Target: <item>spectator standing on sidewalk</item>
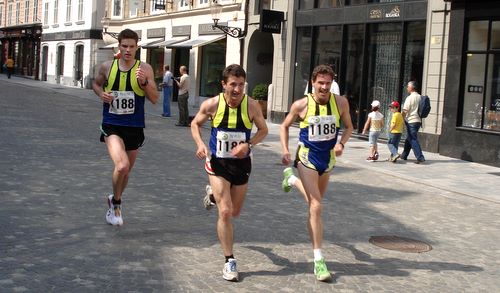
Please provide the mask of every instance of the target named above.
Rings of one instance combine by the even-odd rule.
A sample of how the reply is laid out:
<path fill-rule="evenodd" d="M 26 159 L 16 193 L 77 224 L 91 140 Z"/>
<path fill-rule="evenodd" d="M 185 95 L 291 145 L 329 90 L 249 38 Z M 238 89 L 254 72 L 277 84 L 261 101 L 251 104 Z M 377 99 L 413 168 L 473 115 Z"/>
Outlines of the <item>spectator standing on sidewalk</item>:
<path fill-rule="evenodd" d="M 389 160 L 389 161 L 395 163 L 400 156 L 398 152 L 399 143 L 402 135 L 404 124 L 404 120 L 401 113 L 399 111 L 400 103 L 394 100 L 389 106 L 390 110 L 392 114 L 391 120 L 389 128 L 389 132 L 388 147 L 391 154 Z"/>
<path fill-rule="evenodd" d="M 410 150 L 412 150 L 417 160 L 415 163 L 418 164 L 425 162 L 425 158 L 422 152 L 421 147 L 418 140 L 418 132 L 421 126 L 421 119 L 418 113 L 418 109 L 421 97 L 421 95 L 417 93 L 417 85 L 415 81 L 409 81 L 407 85 L 407 91 L 409 94 L 405 100 L 402 110 L 402 114 L 405 120 L 405 124 L 407 129 L 407 135 L 404 146 L 404 149 L 400 156 L 402 160 L 407 160 Z"/>
<path fill-rule="evenodd" d="M 179 89 L 178 94 L 178 99 L 179 119 L 178 123 L 174 124 L 177 126 L 185 126 L 185 127 L 189 126 L 189 115 L 188 102 L 189 96 L 190 78 L 187 72 L 187 66 L 180 66 L 180 72 L 181 76 L 178 80 L 174 79 Z"/>
<path fill-rule="evenodd" d="M 93 90 L 103 102 L 103 115 L 100 140 L 106 143 L 109 155 L 114 165 L 112 177 L 113 194 L 108 195 L 108 210 L 106 214 L 106 219 L 109 224 L 118 226 L 124 224 L 121 212 L 121 199 L 128 182 L 129 176 L 138 155 L 138 151 L 144 141 L 145 114 L 144 110 L 145 98 L 155 105 L 158 99 L 158 93 L 154 78 L 152 67 L 148 64 L 135 59 L 138 37 L 137 33 L 129 29 L 119 32 L 118 39 L 121 58 L 105 62 L 100 66 L 98 74 L 93 83 Z"/>
<path fill-rule="evenodd" d="M 314 262 L 314 273 L 318 281 L 328 281 L 332 278 L 321 252 L 323 238 L 322 201 L 328 185 L 330 174 L 336 163 L 336 157 L 342 155 L 345 145 L 351 135 L 353 128 L 350 115 L 348 101 L 344 96 L 338 96 L 330 93 L 330 89 L 334 75 L 333 71 L 329 65 L 319 65 L 313 69 L 312 78 L 312 84 L 314 88 L 314 93 L 294 102 L 280 128 L 280 140 L 282 148 L 282 161 L 284 165 L 289 165 L 292 160 L 289 150 L 289 127 L 299 118 L 300 123 L 299 144 L 294 165 L 297 169 L 300 179 L 294 176 L 291 168 L 285 168 L 282 186 L 285 192 L 289 192 L 292 186 L 296 186 L 302 193 L 309 207 L 308 228 L 313 248 Z M 337 137 L 341 122 L 344 127 L 342 138 Z"/>
<path fill-rule="evenodd" d="M 170 106 L 170 102 L 172 94 L 173 86 L 173 80 L 174 80 L 172 72 L 170 70 L 170 66 L 166 64 L 164 68 L 165 72 L 163 77 L 163 81 L 161 85 L 163 89 L 163 111 L 162 116 L 165 117 L 170 117 L 171 115 Z"/>
<path fill-rule="evenodd" d="M 6 64 L 7 73 L 8 79 L 10 79 L 12 74 L 14 70 L 14 59 L 13 61 L 12 56 L 8 56 L 8 60 L 7 58 L 5 65 Z"/>
<path fill-rule="evenodd" d="M 368 115 L 368 117 L 363 129 L 362 134 L 366 134 L 369 127 L 369 138 L 370 154 L 365 161 L 372 162 L 377 161 L 379 157 L 378 150 L 378 145 L 377 141 L 384 126 L 384 115 L 379 111 L 380 107 L 380 102 L 377 100 L 373 100 L 371 104 L 372 110 Z"/>
<path fill-rule="evenodd" d="M 237 281 L 239 277 L 233 252 L 233 227 L 232 220 L 240 214 L 247 190 L 249 177 L 251 172 L 251 158 L 252 146 L 262 141 L 268 132 L 267 126 L 260 107 L 256 101 L 244 94 L 244 90 L 246 78 L 246 73 L 240 65 L 234 64 L 224 68 L 222 82 L 223 92 L 216 96 L 206 100 L 201 104 L 200 109 L 191 123 L 192 136 L 197 146 L 196 157 L 205 160 L 205 170 L 209 176 L 209 180 L 218 209 L 217 232 L 225 258 L 225 263 L 222 271 L 224 280 Z M 209 148 L 204 143 L 201 136 L 200 127 L 209 119 L 211 119 L 211 132 Z M 256 134 L 251 138 L 253 123 L 257 128 Z"/>

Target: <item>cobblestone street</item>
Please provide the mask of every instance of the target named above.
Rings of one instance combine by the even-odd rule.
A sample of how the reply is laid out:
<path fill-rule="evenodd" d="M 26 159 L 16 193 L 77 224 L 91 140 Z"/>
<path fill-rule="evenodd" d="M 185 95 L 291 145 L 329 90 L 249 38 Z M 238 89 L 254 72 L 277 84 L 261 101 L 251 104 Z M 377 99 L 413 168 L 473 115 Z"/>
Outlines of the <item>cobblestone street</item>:
<path fill-rule="evenodd" d="M 254 148 L 253 166 L 247 198 L 241 215 L 235 222 L 235 255 L 240 273 L 240 283 L 223 281 L 221 272 L 224 260 L 215 229 L 217 210 L 206 211 L 201 202 L 207 180 L 202 161 L 195 159 L 195 147 L 188 127 L 175 127 L 177 108 L 173 107 L 174 117 L 161 118 L 161 104 L 147 107 L 145 144 L 141 150 L 123 197 L 124 227 L 113 227 L 105 223 L 106 195 L 111 192 L 112 163 L 99 136 L 101 104 L 90 90 L 63 87 L 17 78 L 0 80 L 0 168 L 0 292 L 337 292 L 498 292 L 500 288 L 500 203 L 491 190 L 498 190 L 499 169 L 456 160 L 426 158 L 430 165 L 375 163 L 364 163 L 368 148 L 366 142 L 353 137 L 346 147 L 346 155 L 338 160 L 324 203 L 324 253 L 329 269 L 336 274 L 333 283 L 317 283 L 312 273 L 313 254 L 306 226 L 307 206 L 297 190 L 285 194 L 281 189 L 282 169 L 280 155 L 278 125 L 269 124 L 270 133 L 263 143 Z M 432 245 L 432 251 L 421 253 L 406 253 L 383 249 L 368 243 L 369 237 L 378 235 L 393 235 L 415 239 Z M 477 170 L 478 178 L 455 173 L 459 170 Z M 208 123 L 203 138 L 208 139 Z M 443 179 L 440 175 L 457 175 Z"/>

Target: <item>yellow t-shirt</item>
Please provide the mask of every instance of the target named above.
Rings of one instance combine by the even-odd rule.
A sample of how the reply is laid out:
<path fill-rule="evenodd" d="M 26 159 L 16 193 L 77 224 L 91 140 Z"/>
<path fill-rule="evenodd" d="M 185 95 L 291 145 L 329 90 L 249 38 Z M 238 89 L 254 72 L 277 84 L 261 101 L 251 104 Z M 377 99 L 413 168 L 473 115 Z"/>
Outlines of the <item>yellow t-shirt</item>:
<path fill-rule="evenodd" d="M 9 58 L 10 59 L 7 59 L 6 63 L 6 67 L 11 68 L 15 67 L 14 66 L 14 62 L 13 59 Z"/>
<path fill-rule="evenodd" d="M 394 112 L 392 115 L 390 127 L 391 130 L 390 133 L 402 133 L 403 131 L 403 125 L 404 123 L 402 115 L 400 112 Z"/>

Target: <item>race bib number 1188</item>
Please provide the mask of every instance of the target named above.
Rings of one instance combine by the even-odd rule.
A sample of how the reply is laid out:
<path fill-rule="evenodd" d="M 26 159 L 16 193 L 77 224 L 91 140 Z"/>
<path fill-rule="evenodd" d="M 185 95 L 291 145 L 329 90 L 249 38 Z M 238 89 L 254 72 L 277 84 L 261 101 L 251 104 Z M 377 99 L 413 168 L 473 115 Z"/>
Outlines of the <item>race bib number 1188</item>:
<path fill-rule="evenodd" d="M 335 138 L 336 130 L 336 120 L 334 115 L 330 115 L 328 116 L 312 116 L 308 118 L 309 126 L 309 133 L 308 137 L 309 141 L 324 141 L 331 140 Z"/>

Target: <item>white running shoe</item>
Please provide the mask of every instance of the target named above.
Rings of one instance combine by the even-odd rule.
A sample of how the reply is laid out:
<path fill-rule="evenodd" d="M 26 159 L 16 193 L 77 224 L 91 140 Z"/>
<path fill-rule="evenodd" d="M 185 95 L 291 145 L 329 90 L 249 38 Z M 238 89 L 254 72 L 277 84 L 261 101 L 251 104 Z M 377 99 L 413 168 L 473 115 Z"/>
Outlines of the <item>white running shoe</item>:
<path fill-rule="evenodd" d="M 119 226 L 123 225 L 123 220 L 121 214 L 121 205 L 113 205 L 112 201 L 113 195 L 114 194 L 110 194 L 107 199 L 109 208 L 106 214 L 106 219 L 107 223 L 115 226 Z"/>
<path fill-rule="evenodd" d="M 236 266 L 236 259 L 231 258 L 224 264 L 223 271 L 223 278 L 228 281 L 232 281 L 237 282 L 239 277 L 238 272 Z"/>
<path fill-rule="evenodd" d="M 206 194 L 203 199 L 203 204 L 206 210 L 209 210 L 213 208 L 216 204 L 216 203 L 212 201 L 213 195 L 212 189 L 210 185 L 206 185 Z"/>

